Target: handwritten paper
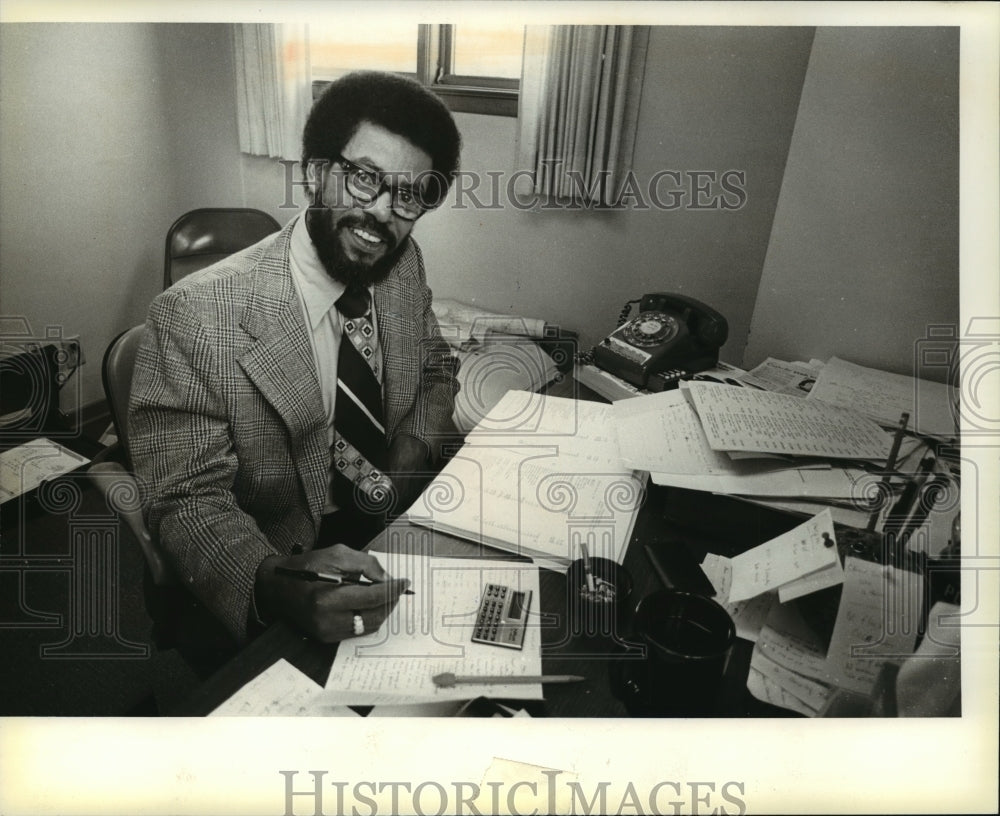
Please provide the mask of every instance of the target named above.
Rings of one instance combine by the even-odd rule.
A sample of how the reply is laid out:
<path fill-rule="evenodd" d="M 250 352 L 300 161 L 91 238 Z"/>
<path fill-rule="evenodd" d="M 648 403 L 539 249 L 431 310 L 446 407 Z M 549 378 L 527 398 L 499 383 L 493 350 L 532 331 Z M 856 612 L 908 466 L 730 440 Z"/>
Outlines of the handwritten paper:
<path fill-rule="evenodd" d="M 838 585 L 843 582 L 843 569 L 839 558 L 828 566 L 790 582 L 784 584 L 778 588 L 778 595 L 780 603 L 786 603 L 796 598 Z"/>
<path fill-rule="evenodd" d="M 827 655 L 826 668 L 837 685 L 862 694 L 870 693 L 886 660 L 901 660 L 912 655 L 919 627 L 923 600 L 923 577 L 919 574 L 849 556 L 844 571 L 844 588 Z"/>
<path fill-rule="evenodd" d="M 787 669 L 780 664 L 770 659 L 759 651 L 755 651 L 751 658 L 751 669 L 759 672 L 761 676 L 781 690 L 784 699 L 778 704 L 812 717 L 822 709 L 832 693 L 831 687 Z"/>
<path fill-rule="evenodd" d="M 359 716 L 346 706 L 336 706 L 324 701 L 321 696 L 324 689 L 283 659 L 279 660 L 244 686 L 235 694 L 211 712 L 211 716 Z"/>
<path fill-rule="evenodd" d="M 956 435 L 955 418 L 952 410 L 953 388 L 947 385 L 861 366 L 832 356 L 821 371 L 809 395 L 810 401 L 820 401 L 832 405 L 849 407 L 866 415 L 885 425 L 897 425 L 902 411 L 910 414 L 910 427 L 922 434 L 951 438 Z"/>
<path fill-rule="evenodd" d="M 745 640 L 756 641 L 763 626 L 776 599 L 773 592 L 767 592 L 741 602 L 734 603 L 729 601 L 730 588 L 732 579 L 732 565 L 730 559 L 713 553 L 708 553 L 700 566 L 716 591 L 716 599 L 726 610 L 734 622 L 737 636 Z"/>
<path fill-rule="evenodd" d="M 839 561 L 833 529 L 832 516 L 828 511 L 824 511 L 790 531 L 732 558 L 732 580 L 729 596 L 730 602 L 742 601 L 828 567 Z"/>
<path fill-rule="evenodd" d="M 804 620 L 797 606 L 793 604 L 775 604 L 772 608 L 753 650 L 760 651 L 769 659 L 793 672 L 821 682 L 829 682 L 830 678 L 826 666 L 826 647 L 817 634 Z"/>
<path fill-rule="evenodd" d="M 541 675 L 538 568 L 533 565 L 474 559 L 431 558 L 403 553 L 375 553 L 391 575 L 410 578 L 414 596 L 401 596 L 395 610 L 378 631 L 341 642 L 325 686 L 325 700 L 344 705 L 406 705 L 423 702 L 471 699 L 480 696 L 517 699 L 542 699 L 541 684 L 461 684 L 451 688 L 437 688 L 431 679 L 436 673 L 451 672 L 457 675 Z M 498 583 L 532 594 L 528 623 L 522 650 L 514 650 L 470 641 L 481 595 L 487 583 Z"/>
<path fill-rule="evenodd" d="M 746 453 L 749 458 L 733 459 L 730 454 L 712 449 L 697 413 L 682 391 L 674 390 L 614 403 L 613 409 L 622 461 L 629 467 L 648 471 L 654 484 L 735 495 L 783 496 L 849 499 L 858 495 L 859 483 L 869 476 L 860 469 L 831 468 L 827 465 L 809 461 L 807 468 L 799 467 L 794 458 Z"/>
<path fill-rule="evenodd" d="M 881 429 L 876 423 L 857 412 L 810 399 L 802 400 L 792 396 L 745 388 L 741 389 L 701 382 L 681 384 L 691 396 L 711 447 L 721 451 L 754 451 L 791 455 L 885 461 L 891 444 L 891 435 Z"/>
<path fill-rule="evenodd" d="M 796 712 L 808 717 L 816 716 L 817 711 L 782 687 L 780 683 L 767 676 L 754 666 L 752 657 L 751 665 L 748 674 L 747 688 L 755 698 L 769 704 Z"/>
<path fill-rule="evenodd" d="M 510 391 L 490 414 L 467 438 L 466 443 L 406 512 L 408 521 L 533 558 L 549 567 L 563 571 L 579 556 L 579 542 L 589 540 L 592 554 L 622 563 L 644 492 L 645 476 L 622 464 L 610 414 L 611 406 Z"/>
<path fill-rule="evenodd" d="M 45 438 L 38 438 L 4 452 L 0 456 L 0 504 L 35 489 L 44 481 L 60 476 L 89 462 L 88 458 L 74 452 L 57 443 Z"/>

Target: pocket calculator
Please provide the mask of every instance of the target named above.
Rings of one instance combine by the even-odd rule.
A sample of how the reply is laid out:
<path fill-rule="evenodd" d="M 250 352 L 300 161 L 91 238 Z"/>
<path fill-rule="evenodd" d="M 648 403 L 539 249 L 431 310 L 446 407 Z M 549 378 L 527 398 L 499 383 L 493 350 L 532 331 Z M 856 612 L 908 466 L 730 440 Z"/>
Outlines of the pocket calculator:
<path fill-rule="evenodd" d="M 525 634 L 527 617 L 532 593 L 528 591 L 517 591 L 510 587 L 489 582 L 484 588 L 472 637 L 474 642 L 516 649 L 522 649 Z"/>

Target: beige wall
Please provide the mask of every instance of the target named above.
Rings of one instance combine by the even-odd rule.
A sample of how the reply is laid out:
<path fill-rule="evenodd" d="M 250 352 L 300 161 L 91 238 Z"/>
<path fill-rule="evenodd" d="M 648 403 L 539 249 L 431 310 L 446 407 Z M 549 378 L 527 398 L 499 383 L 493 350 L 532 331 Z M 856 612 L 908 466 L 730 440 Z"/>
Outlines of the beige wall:
<path fill-rule="evenodd" d="M 0 283 L 3 314 L 27 317 L 37 337 L 48 326 L 60 326 L 67 336 L 79 335 L 88 363 L 80 373 L 84 403 L 100 397 L 100 360 L 107 342 L 121 329 L 137 321 L 152 291 L 148 276 L 161 265 L 164 221 L 172 207 L 172 167 L 169 142 L 170 122 L 164 102 L 164 80 L 158 60 L 155 25 L 6 25 L 0 26 L 0 172 Z"/>
<path fill-rule="evenodd" d="M 812 38 L 812 29 L 656 27 L 652 30 L 635 151 L 635 175 L 644 186 L 659 170 L 746 171 L 747 204 L 737 211 L 683 209 L 609 212 L 448 209 L 429 216 L 417 229 L 435 292 L 494 309 L 543 318 L 581 332 L 581 340 L 590 345 L 613 328 L 623 302 L 649 291 L 678 291 L 709 302 L 730 319 L 732 339 L 723 352 L 732 360 L 741 359 Z M 508 176 L 515 171 L 515 120 L 466 115 L 458 117 L 466 144 L 462 167 L 473 172 L 502 171 Z"/>
<path fill-rule="evenodd" d="M 933 324 L 959 324 L 958 231 L 958 29 L 894 28 L 890 29 L 832 28 L 817 30 L 754 315 L 746 359 L 752 365 L 771 355 L 784 359 L 835 356 L 899 373 L 914 374 L 915 344 Z"/>
<path fill-rule="evenodd" d="M 163 239 L 175 216 L 193 207 L 229 204 L 242 199 L 242 183 L 236 137 L 231 48 L 228 25 L 162 25 L 4 24 L 0 28 L 0 315 L 27 317 L 36 335 L 58 325 L 66 336 L 79 336 L 87 362 L 62 397 L 64 410 L 102 398 L 100 363 L 107 344 L 120 331 L 143 320 L 149 303 L 162 286 Z"/>
<path fill-rule="evenodd" d="M 957 299 L 957 271 L 946 235 L 955 218 L 947 162 L 956 160 L 948 136 L 925 145 L 918 124 L 947 104 L 955 82 L 925 51 L 934 48 L 954 71 L 954 53 L 927 33 L 904 36 L 895 29 L 876 40 L 867 32 L 821 30 L 814 49 L 812 28 L 724 28 L 654 27 L 634 159 L 640 181 L 660 170 L 746 171 L 747 204 L 739 210 L 566 212 L 442 208 L 416 227 L 436 294 L 562 323 L 591 344 L 612 327 L 623 301 L 651 290 L 679 291 L 705 300 L 728 316 L 732 334 L 722 356 L 735 363 L 742 360 L 763 271 L 765 277 L 749 355 L 840 354 L 863 363 L 884 360 L 896 369 L 904 347 L 926 315 L 947 316 Z M 274 161 L 240 156 L 236 139 L 232 44 L 227 25 L 0 26 L 0 173 L 0 313 L 27 316 L 37 331 L 52 323 L 80 336 L 88 362 L 81 373 L 83 404 L 101 398 L 99 362 L 107 342 L 119 331 L 139 321 L 160 286 L 163 236 L 176 215 L 197 206 L 255 206 L 287 221 L 283 169 Z M 930 164 L 935 197 L 915 218 L 934 212 L 930 231 L 916 233 L 897 210 L 912 211 L 928 181 L 850 189 L 842 194 L 860 200 L 873 196 L 865 219 L 844 219 L 841 197 L 821 203 L 789 196 L 830 158 L 828 150 L 808 152 L 803 133 L 833 129 L 845 120 L 853 123 L 842 141 L 860 154 L 874 137 L 881 159 L 905 174 Z M 515 120 L 462 114 L 457 117 L 466 145 L 462 166 L 468 172 L 515 172 Z M 861 235 L 861 243 L 874 253 L 885 230 L 900 251 L 871 256 L 852 278 L 835 253 L 853 241 L 836 238 L 828 227 Z M 841 302 L 837 318 L 865 331 L 820 332 L 821 302 Z M 883 320 L 887 302 L 903 299 L 906 325 L 898 330 Z M 900 71 L 873 58 L 903 40 Z M 931 78 L 941 90 L 925 99 L 914 91 Z M 882 276 L 866 290 L 856 285 L 873 268 Z M 845 67 L 867 54 L 864 71 L 845 72 Z M 893 80 L 876 95 L 872 87 L 883 75 Z M 870 350 L 884 345 L 892 350 L 875 360 Z M 885 126 L 894 139 L 891 152 L 881 134 Z M 798 121 L 803 79 L 808 80 Z M 817 240 L 827 249 L 809 254 Z"/>

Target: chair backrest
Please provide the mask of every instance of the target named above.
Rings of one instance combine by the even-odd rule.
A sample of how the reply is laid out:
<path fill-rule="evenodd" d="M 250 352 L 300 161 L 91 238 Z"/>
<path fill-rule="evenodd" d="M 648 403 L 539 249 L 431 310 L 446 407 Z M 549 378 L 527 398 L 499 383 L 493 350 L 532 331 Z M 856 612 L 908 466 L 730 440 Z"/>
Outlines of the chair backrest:
<path fill-rule="evenodd" d="M 105 353 L 102 366 L 102 377 L 109 408 L 119 442 L 125 455 L 127 466 L 131 468 L 130 448 L 128 442 L 127 413 L 135 361 L 144 326 L 140 325 L 126 330 L 110 343 Z"/>
<path fill-rule="evenodd" d="M 167 233 L 164 266 L 164 289 L 185 276 L 251 245 L 280 229 L 280 224 L 268 214 L 259 210 L 247 208 L 203 208 L 190 211 L 176 220 Z"/>

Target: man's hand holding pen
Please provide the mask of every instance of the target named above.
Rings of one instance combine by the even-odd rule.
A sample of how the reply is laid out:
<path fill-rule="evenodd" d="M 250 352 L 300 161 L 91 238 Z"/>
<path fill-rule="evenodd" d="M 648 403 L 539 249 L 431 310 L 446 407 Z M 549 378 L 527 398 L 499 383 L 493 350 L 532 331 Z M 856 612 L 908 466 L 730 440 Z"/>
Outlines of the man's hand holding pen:
<path fill-rule="evenodd" d="M 401 594 L 408 591 L 409 581 L 405 579 L 391 579 L 374 557 L 341 544 L 294 556 L 271 556 L 263 561 L 257 571 L 254 596 L 260 616 L 269 620 L 281 618 L 297 625 L 314 638 L 323 642 L 335 642 L 377 630 L 395 606 Z"/>

